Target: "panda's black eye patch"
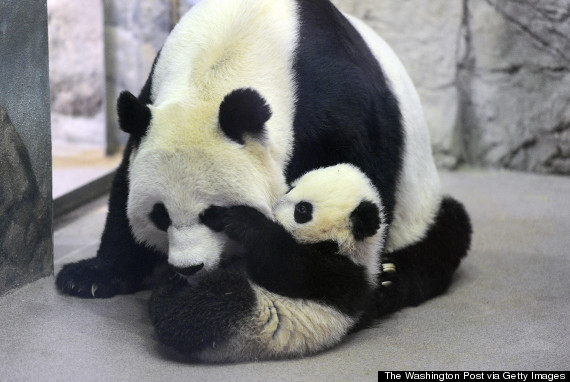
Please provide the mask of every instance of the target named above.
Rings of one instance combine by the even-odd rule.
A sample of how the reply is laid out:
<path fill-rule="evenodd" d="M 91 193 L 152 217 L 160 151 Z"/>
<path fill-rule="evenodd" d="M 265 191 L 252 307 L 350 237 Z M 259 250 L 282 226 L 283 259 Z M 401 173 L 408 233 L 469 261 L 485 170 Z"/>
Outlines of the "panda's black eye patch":
<path fill-rule="evenodd" d="M 300 224 L 306 223 L 312 220 L 312 216 L 313 208 L 312 204 L 308 202 L 303 201 L 298 203 L 295 207 L 294 216 L 295 221 Z"/>
<path fill-rule="evenodd" d="M 153 206 L 153 208 L 149 216 L 150 220 L 153 222 L 158 229 L 166 232 L 168 228 L 172 223 L 167 210 L 163 203 L 158 203 Z"/>

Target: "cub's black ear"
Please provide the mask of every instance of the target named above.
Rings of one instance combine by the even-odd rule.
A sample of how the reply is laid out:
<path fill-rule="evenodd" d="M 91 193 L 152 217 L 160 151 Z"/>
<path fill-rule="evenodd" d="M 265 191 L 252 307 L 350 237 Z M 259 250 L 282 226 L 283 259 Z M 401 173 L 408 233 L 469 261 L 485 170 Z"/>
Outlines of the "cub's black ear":
<path fill-rule="evenodd" d="M 352 231 L 353 235 L 357 241 L 360 241 L 375 234 L 380 227 L 381 222 L 380 219 L 380 212 L 377 205 L 369 201 L 362 201 L 351 214 L 350 218 L 352 225 Z"/>
<path fill-rule="evenodd" d="M 117 107 L 120 128 L 125 132 L 135 136 L 143 136 L 150 124 L 151 118 L 151 112 L 147 105 L 144 104 L 136 97 L 131 93 L 127 91 L 124 91 L 118 96 Z"/>
<path fill-rule="evenodd" d="M 250 88 L 244 88 L 242 89 L 237 89 L 226 95 L 219 108 L 219 123 L 222 130 L 229 138 L 241 144 L 244 144 L 244 135 L 247 134 L 258 139 L 263 133 L 265 124 L 271 116 L 271 109 L 262 96 L 256 91 Z"/>

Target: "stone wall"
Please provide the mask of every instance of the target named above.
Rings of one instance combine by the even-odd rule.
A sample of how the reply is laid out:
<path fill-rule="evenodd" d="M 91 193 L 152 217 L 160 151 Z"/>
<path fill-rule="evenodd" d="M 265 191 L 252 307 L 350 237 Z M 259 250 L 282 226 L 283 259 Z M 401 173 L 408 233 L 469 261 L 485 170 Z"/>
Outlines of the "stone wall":
<path fill-rule="evenodd" d="M 53 272 L 53 255 L 51 213 L 51 160 L 47 27 L 46 0 L 2 0 L 0 4 L 0 232 L 0 295 L 8 291 Z"/>
<path fill-rule="evenodd" d="M 408 0 L 332 0 L 340 8 L 363 19 L 390 43 L 407 68 L 419 91 L 430 128 L 435 157 L 440 167 L 453 167 L 461 163 L 539 172 L 570 174 L 570 51 L 570 0 L 432 0 L 428 1 Z"/>
<path fill-rule="evenodd" d="M 105 117 L 103 13 L 101 0 L 85 0 L 77 1 L 47 0 L 48 12 L 50 71 L 50 91 L 52 130 L 53 143 L 77 143 L 97 145 L 101 147 L 105 145 Z"/>
<path fill-rule="evenodd" d="M 570 174 L 570 0 L 468 0 L 465 7 L 464 36 L 464 53 L 458 63 L 459 75 L 458 87 L 461 93 L 462 122 L 467 161 L 471 163 L 531 171 Z"/>

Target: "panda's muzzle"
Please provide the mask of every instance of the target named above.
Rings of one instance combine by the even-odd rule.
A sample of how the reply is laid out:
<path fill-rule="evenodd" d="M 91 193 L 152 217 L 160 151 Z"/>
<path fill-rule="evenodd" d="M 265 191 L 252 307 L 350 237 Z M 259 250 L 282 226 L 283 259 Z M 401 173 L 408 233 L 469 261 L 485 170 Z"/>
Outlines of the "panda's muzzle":
<path fill-rule="evenodd" d="M 219 263 L 226 240 L 224 234 L 214 232 L 207 227 L 201 224 L 195 224 L 190 226 L 178 227 L 171 225 L 167 231 L 169 240 L 168 263 L 179 273 L 186 276 L 192 275 L 200 271 L 210 271 L 216 268 Z"/>
<path fill-rule="evenodd" d="M 183 268 L 173 267 L 176 272 L 184 276 L 190 276 L 196 273 L 201 270 L 204 266 L 204 263 L 200 263 L 200 264 Z"/>

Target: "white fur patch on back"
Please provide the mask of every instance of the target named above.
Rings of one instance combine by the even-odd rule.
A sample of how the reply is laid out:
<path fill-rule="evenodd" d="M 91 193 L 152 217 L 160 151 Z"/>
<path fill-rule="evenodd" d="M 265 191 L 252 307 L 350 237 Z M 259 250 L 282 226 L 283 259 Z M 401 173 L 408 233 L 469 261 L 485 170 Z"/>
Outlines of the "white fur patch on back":
<path fill-rule="evenodd" d="M 423 238 L 429 226 L 433 222 L 441 200 L 441 190 L 439 178 L 432 154 L 429 133 L 418 94 L 410 78 L 402 64 L 388 44 L 371 29 L 360 20 L 349 15 L 345 15 L 355 28 L 361 35 L 378 61 L 398 102 L 403 119 L 404 137 L 403 165 L 397 186 L 395 210 L 386 245 L 386 250 L 390 252 L 417 242 Z"/>

